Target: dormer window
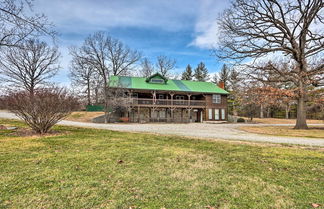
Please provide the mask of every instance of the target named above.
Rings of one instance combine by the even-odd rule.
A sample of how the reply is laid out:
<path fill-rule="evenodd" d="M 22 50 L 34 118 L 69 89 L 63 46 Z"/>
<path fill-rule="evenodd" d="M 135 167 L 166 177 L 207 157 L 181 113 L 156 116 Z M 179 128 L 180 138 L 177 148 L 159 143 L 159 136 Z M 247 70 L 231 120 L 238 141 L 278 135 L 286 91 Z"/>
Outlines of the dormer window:
<path fill-rule="evenodd" d="M 157 73 L 151 76 L 146 79 L 146 82 L 154 84 L 166 84 L 168 80 L 168 79 L 161 75 L 162 74 Z"/>
<path fill-rule="evenodd" d="M 150 83 L 164 83 L 164 80 L 162 79 L 158 79 L 152 78 L 150 81 Z"/>

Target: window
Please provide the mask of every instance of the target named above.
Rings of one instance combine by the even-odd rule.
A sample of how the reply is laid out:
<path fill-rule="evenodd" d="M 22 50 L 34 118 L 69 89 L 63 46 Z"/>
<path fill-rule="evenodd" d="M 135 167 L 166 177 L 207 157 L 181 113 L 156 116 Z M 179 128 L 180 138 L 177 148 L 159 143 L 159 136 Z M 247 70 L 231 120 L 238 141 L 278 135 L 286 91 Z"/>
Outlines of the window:
<path fill-rule="evenodd" d="M 225 120 L 225 109 L 221 109 L 221 114 L 222 120 Z"/>
<path fill-rule="evenodd" d="M 184 96 L 180 95 L 176 95 L 175 99 L 178 100 L 183 100 L 181 101 L 176 101 L 177 106 L 178 105 L 180 105 L 184 104 L 184 103 L 183 99 L 184 101 Z"/>
<path fill-rule="evenodd" d="M 166 111 L 164 110 L 160 110 L 159 113 L 159 118 L 166 118 Z"/>
<path fill-rule="evenodd" d="M 159 99 L 164 99 L 164 95 L 162 95 L 160 94 L 158 98 Z"/>
<path fill-rule="evenodd" d="M 208 116 L 209 120 L 210 120 L 214 119 L 212 117 L 212 109 L 209 109 L 209 113 L 208 111 L 209 115 L 208 113 L 209 117 Z"/>
<path fill-rule="evenodd" d="M 219 120 L 220 119 L 219 114 L 219 109 L 215 109 L 215 120 Z"/>
<path fill-rule="evenodd" d="M 176 98 L 176 100 L 184 100 L 184 96 L 177 95 Z"/>
<path fill-rule="evenodd" d="M 163 79 L 159 79 L 153 78 L 149 81 L 152 83 L 164 83 L 164 80 Z"/>
<path fill-rule="evenodd" d="M 221 102 L 221 95 L 213 94 L 212 97 L 212 102 L 215 104 L 220 104 Z"/>

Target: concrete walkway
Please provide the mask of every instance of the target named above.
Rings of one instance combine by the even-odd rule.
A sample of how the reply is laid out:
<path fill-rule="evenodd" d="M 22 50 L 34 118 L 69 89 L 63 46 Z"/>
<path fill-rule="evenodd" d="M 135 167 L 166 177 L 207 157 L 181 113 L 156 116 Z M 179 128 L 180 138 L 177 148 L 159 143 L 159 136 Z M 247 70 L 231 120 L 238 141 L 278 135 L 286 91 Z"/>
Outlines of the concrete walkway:
<path fill-rule="evenodd" d="M 319 146 L 324 147 L 324 138 L 315 138 L 293 137 L 272 136 L 257 134 L 250 133 L 243 131 L 237 129 L 241 126 L 269 126 L 269 124 L 213 124 L 201 123 L 179 124 L 110 124 L 101 124 L 80 122 L 68 121 L 64 120 L 58 123 L 61 125 L 67 125 L 71 126 L 92 128 L 112 130 L 120 131 L 137 132 L 142 132 L 162 134 L 167 134 L 183 136 L 204 138 L 213 139 L 235 140 L 260 142 L 279 143 L 292 144 L 312 146 Z M 1 111 L 0 114 L 0 118 L 4 118 L 17 119 L 17 117 L 11 113 Z M 285 124 L 270 124 L 270 126 L 292 126 Z"/>

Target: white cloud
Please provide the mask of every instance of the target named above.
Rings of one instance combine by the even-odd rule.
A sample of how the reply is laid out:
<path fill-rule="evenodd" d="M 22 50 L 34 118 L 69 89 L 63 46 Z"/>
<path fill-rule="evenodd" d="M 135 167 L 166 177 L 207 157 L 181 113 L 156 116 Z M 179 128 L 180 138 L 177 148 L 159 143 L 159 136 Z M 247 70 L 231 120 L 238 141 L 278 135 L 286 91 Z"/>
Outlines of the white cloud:
<path fill-rule="evenodd" d="M 195 39 L 189 44 L 195 46 L 205 49 L 210 49 L 216 46 L 217 44 L 218 29 L 217 22 L 217 18 L 220 13 L 221 12 L 229 5 L 229 1 L 227 0 L 201 0 L 200 3 L 199 15 L 196 22 L 195 27 L 195 35 L 196 33 Z"/>
<path fill-rule="evenodd" d="M 35 9 L 44 13 L 48 16 L 50 20 L 54 20 L 54 23 L 63 29 L 70 30 L 78 28 L 80 30 L 88 30 L 92 28 L 95 30 L 112 27 L 156 27 L 173 31 L 189 27 L 192 24 L 190 20 L 195 13 L 199 2 L 194 0 L 190 0 L 185 3 L 181 0 L 166 1 L 136 0 L 138 1 L 124 0 L 111 0 L 107 1 L 103 0 L 49 0 L 36 0 L 35 5 Z"/>
<path fill-rule="evenodd" d="M 210 48 L 215 42 L 217 30 L 217 25 L 215 21 L 218 14 L 225 6 L 229 0 L 135 0 L 39 0 L 35 0 L 34 4 L 34 8 L 36 12 L 44 13 L 55 25 L 59 33 L 63 35 L 59 39 L 59 43 L 62 54 L 61 65 L 63 69 L 60 72 L 53 80 L 55 81 L 68 83 L 68 68 L 70 60 L 67 47 L 71 45 L 79 45 L 89 33 L 100 30 L 107 31 L 114 28 L 129 29 L 133 27 L 153 29 L 176 32 L 184 32 L 192 31 L 194 35 L 194 40 L 190 44 L 202 48 Z M 167 54 L 187 56 L 194 52 L 180 51 L 176 48 L 174 51 L 170 50 L 165 53 Z M 154 51 L 157 46 L 149 45 L 149 53 L 160 53 L 160 50 Z M 128 32 L 131 33 L 131 30 L 125 30 L 124 33 Z M 133 35 L 129 34 L 130 38 Z M 156 37 L 157 41 L 160 38 Z"/>

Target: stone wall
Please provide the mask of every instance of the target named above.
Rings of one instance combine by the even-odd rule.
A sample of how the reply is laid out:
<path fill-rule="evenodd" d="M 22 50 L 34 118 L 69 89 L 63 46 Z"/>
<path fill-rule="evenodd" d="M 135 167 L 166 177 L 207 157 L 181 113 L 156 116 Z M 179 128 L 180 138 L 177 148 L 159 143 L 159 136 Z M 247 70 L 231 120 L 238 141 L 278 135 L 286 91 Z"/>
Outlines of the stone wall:
<path fill-rule="evenodd" d="M 191 117 L 191 121 L 190 118 L 189 113 L 187 109 L 175 109 L 173 112 L 173 119 L 172 121 L 171 114 L 171 110 L 169 109 L 163 108 L 159 108 L 155 109 L 154 113 L 155 115 L 154 122 L 152 117 L 153 115 L 153 112 L 151 108 L 141 107 L 139 113 L 140 111 L 140 116 L 138 121 L 138 109 L 136 108 L 132 109 L 132 110 L 129 114 L 129 118 L 130 122 L 136 122 L 134 123 L 141 122 L 139 123 L 158 122 L 171 122 L 180 123 L 195 122 L 197 119 L 197 113 L 196 111 L 195 113 L 193 109 L 190 111 Z M 120 122 L 121 113 L 111 114 L 111 118 L 110 122 Z M 104 123 L 104 116 L 100 116 L 98 117 L 93 119 L 93 122 L 98 123 Z M 160 117 L 160 111 L 164 111 L 166 117 Z M 127 117 L 127 112 L 125 112 L 124 116 Z"/>
<path fill-rule="evenodd" d="M 138 118 L 138 109 L 136 108 L 134 108 L 130 113 L 129 117 L 131 122 L 135 122 L 146 123 L 150 121 L 150 109 L 148 108 L 140 108 L 139 113 L 140 113 L 140 117 Z M 137 120 L 139 119 L 139 121 Z"/>

